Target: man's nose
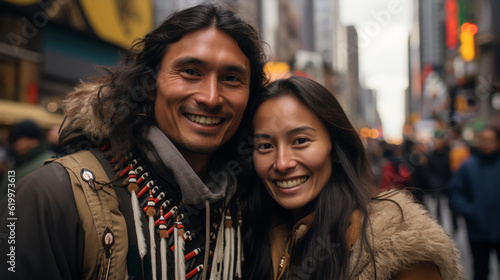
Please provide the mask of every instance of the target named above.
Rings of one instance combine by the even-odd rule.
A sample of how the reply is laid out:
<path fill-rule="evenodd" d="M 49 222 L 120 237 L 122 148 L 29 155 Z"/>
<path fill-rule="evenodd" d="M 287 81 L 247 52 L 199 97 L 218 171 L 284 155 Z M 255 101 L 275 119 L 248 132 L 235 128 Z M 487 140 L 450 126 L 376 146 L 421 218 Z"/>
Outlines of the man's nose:
<path fill-rule="evenodd" d="M 215 108 L 219 106 L 223 103 L 223 98 L 220 93 L 220 87 L 218 79 L 215 75 L 211 75 L 206 78 L 204 82 L 200 84 L 199 94 L 197 94 L 195 99 L 197 103 L 202 104 L 211 109 Z"/>

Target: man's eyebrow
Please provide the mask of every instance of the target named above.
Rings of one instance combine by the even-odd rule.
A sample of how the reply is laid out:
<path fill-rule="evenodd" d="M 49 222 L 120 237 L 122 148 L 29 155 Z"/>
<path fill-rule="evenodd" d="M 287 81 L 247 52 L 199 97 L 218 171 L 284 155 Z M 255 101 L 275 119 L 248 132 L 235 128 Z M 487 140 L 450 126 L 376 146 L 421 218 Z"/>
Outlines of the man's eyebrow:
<path fill-rule="evenodd" d="M 203 65 L 207 65 L 209 64 L 205 61 L 192 56 L 184 56 L 177 59 L 172 63 L 175 65 L 181 65 L 192 64 Z"/>
<path fill-rule="evenodd" d="M 177 66 L 187 65 L 192 64 L 197 65 L 206 66 L 209 64 L 207 61 L 191 56 L 184 56 L 174 60 L 173 64 Z M 248 75 L 248 68 L 241 64 L 228 64 L 223 66 L 223 68 L 225 71 L 237 73 L 244 75 Z"/>
<path fill-rule="evenodd" d="M 225 67 L 224 67 L 226 71 L 231 72 L 237 73 L 243 75 L 247 75 L 248 73 L 248 71 L 246 67 L 242 65 L 229 65 Z"/>

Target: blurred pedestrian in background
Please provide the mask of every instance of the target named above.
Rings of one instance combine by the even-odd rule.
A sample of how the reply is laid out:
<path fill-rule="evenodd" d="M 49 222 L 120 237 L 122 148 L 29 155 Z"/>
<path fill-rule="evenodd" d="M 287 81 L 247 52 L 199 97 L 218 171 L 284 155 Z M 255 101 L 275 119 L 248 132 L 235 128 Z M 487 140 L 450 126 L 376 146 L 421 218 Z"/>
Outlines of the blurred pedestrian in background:
<path fill-rule="evenodd" d="M 369 162 L 370 163 L 370 167 L 372 171 L 374 179 L 376 185 L 379 185 L 382 175 L 382 166 L 385 161 L 383 157 L 383 150 L 381 146 L 381 142 L 379 140 L 370 138 L 365 138 L 365 144 Z"/>
<path fill-rule="evenodd" d="M 460 133 L 462 132 L 461 127 L 457 126 L 450 129 L 451 134 L 449 146 L 450 148 L 450 167 L 452 173 L 456 172 L 464 161 L 468 159 L 470 155 L 470 148 L 462 138 Z"/>
<path fill-rule="evenodd" d="M 403 140 L 403 142 L 401 145 L 402 157 L 402 161 L 404 162 L 410 173 L 409 189 L 412 193 L 415 198 L 419 203 L 423 204 L 423 193 L 422 187 L 425 186 L 425 166 L 427 162 L 427 157 L 424 151 L 419 150 L 420 145 L 418 142 L 414 141 L 408 137 Z"/>
<path fill-rule="evenodd" d="M 458 214 L 464 216 L 466 221 L 473 261 L 474 269 L 474 280 L 487 280 L 489 272 L 490 255 L 491 251 L 495 250 L 500 261 L 500 220 L 498 216 L 500 213 L 500 182 L 499 178 L 500 170 L 500 160 L 499 147 L 500 133 L 497 127 L 487 127 L 479 133 L 477 141 L 477 151 L 473 151 L 469 159 L 462 164 L 458 170 L 452 177 L 449 184 L 449 190 L 450 202 L 453 209 Z"/>
<path fill-rule="evenodd" d="M 8 141 L 9 145 L 10 157 L 8 166 L 8 170 L 11 170 L 15 172 L 15 179 L 18 181 L 28 174 L 42 166 L 43 162 L 53 156 L 54 154 L 51 150 L 43 131 L 36 123 L 30 120 L 25 120 L 13 126 L 10 132 Z M 4 198 L 7 192 L 7 178 L 2 178 L 2 182 L 0 186 L 0 201 Z"/>
<path fill-rule="evenodd" d="M 51 150 L 56 154 L 58 153 L 60 149 L 59 145 L 60 127 L 59 125 L 55 125 L 57 126 L 52 126 L 47 133 L 47 141 Z"/>
<path fill-rule="evenodd" d="M 442 130 L 435 130 L 433 140 L 433 147 L 427 159 L 427 163 L 425 167 L 425 186 L 422 187 L 425 192 L 426 201 L 431 199 L 432 203 L 427 203 L 429 210 L 441 224 L 443 224 L 442 209 L 441 207 L 448 206 L 446 194 L 446 188 L 451 176 L 450 157 L 450 149 L 448 145 L 448 139 Z"/>
<path fill-rule="evenodd" d="M 450 128 L 450 136 L 449 145 L 450 149 L 449 156 L 451 175 L 458 171 L 459 167 L 470 157 L 470 148 L 467 143 L 463 140 L 462 135 L 462 127 L 458 125 Z M 457 214 L 450 205 L 453 232 L 456 232 L 458 229 L 458 225 Z M 449 191 L 447 188 L 447 194 Z"/>
<path fill-rule="evenodd" d="M 381 142 L 381 146 L 383 150 L 383 155 L 384 159 L 382 162 L 382 169 L 380 181 L 380 185 L 379 185 L 382 190 L 386 190 L 390 189 L 394 187 L 405 187 L 410 186 L 411 180 L 411 171 L 407 163 L 404 159 L 402 155 L 402 151 L 401 146 L 384 142 Z"/>

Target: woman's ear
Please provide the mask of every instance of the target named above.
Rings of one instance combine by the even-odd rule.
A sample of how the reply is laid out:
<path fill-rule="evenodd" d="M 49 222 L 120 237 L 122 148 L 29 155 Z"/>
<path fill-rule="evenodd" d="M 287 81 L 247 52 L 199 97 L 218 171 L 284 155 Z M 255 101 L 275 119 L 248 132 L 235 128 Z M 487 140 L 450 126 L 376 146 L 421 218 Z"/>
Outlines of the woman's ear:
<path fill-rule="evenodd" d="M 331 155 L 332 163 L 335 163 L 340 162 L 339 157 L 336 152 L 335 149 L 332 149 Z"/>

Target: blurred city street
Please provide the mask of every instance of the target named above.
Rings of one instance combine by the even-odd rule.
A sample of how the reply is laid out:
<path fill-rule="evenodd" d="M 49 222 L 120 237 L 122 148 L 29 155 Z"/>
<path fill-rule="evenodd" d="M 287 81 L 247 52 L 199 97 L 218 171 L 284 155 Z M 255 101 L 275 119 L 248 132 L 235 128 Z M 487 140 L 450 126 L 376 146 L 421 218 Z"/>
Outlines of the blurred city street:
<path fill-rule="evenodd" d="M 500 125 L 500 0 L 218 0 L 239 13 L 258 28 L 267 60 L 266 73 L 270 81 L 294 75 L 310 78 L 320 83 L 337 98 L 361 137 L 370 160 L 375 185 L 381 190 L 402 187 L 415 191 L 415 198 L 423 204 L 454 240 L 461 254 L 464 271 L 468 280 L 475 278 L 472 249 L 477 242 L 500 246 L 500 213 L 496 213 L 500 200 L 500 178 L 483 173 L 485 165 L 494 168 L 500 166 L 500 150 L 483 152 L 481 133 L 488 130 L 498 131 Z M 65 154 L 59 144 L 59 129 L 65 118 L 65 98 L 79 83 L 89 81 L 118 66 L 122 58 L 137 40 L 158 26 L 175 11 L 198 5 L 203 0 L 138 0 L 106 1 L 64 0 L 0 0 L 0 200 L 6 195 L 8 172 L 14 169 L 28 173 L 39 167 L 48 157 Z M 488 228 L 475 226 L 479 233 L 470 240 L 464 216 L 470 217 L 469 223 L 498 217 L 496 224 Z M 500 280 L 500 259 L 491 249 L 489 280 Z M 123 93 L 141 103 L 153 90 L 142 88 Z M 148 69 L 156 85 L 159 69 Z M 29 142 L 24 149 L 20 143 Z M 469 169 L 461 169 L 467 163 Z"/>
<path fill-rule="evenodd" d="M 457 247 L 461 253 L 462 263 L 464 269 L 464 273 L 467 279 L 473 279 L 473 271 L 471 254 L 468 242 L 466 224 L 463 217 L 459 217 L 457 220 L 458 226 L 457 230 L 453 230 L 452 216 L 448 204 L 447 198 L 443 196 L 441 203 L 441 219 L 443 227 L 449 235 L 453 237 Z M 493 280 L 500 279 L 500 271 L 496 254 L 492 252 L 490 262 L 490 269 L 491 273 L 488 279 Z M 430 213 L 437 219 L 437 203 L 435 199 L 429 198 L 424 201 Z"/>

